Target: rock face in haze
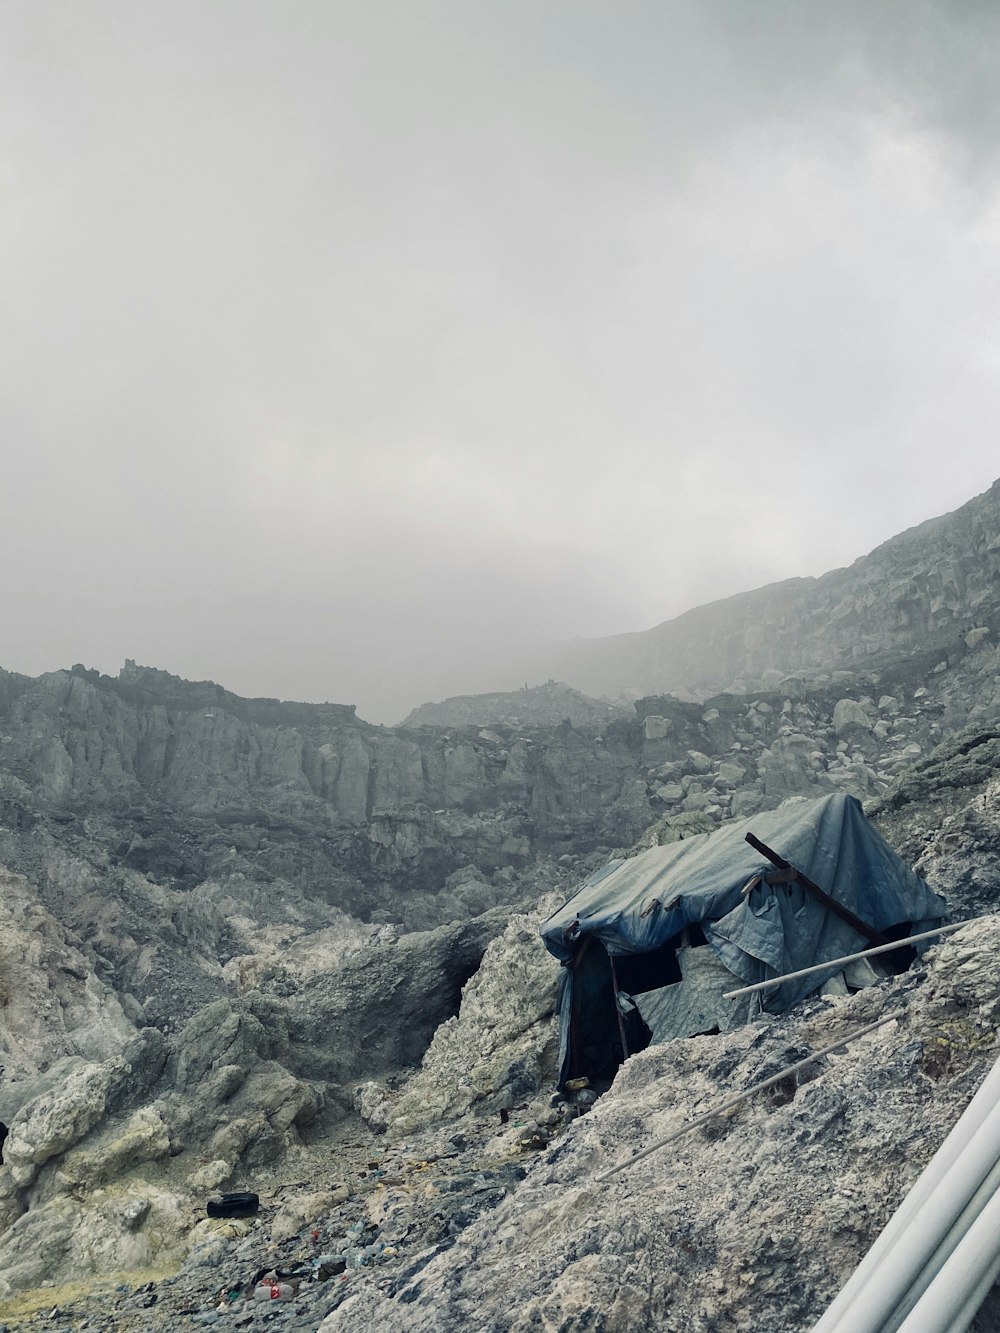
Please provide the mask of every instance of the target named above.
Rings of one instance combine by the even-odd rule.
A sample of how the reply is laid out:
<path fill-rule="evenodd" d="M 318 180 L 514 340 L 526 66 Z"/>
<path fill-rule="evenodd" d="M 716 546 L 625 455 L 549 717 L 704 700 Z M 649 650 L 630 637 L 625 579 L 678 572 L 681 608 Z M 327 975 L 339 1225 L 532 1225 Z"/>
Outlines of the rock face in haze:
<path fill-rule="evenodd" d="M 426 703 L 413 710 L 402 723 L 403 727 L 433 726 L 440 727 L 488 726 L 501 725 L 505 727 L 556 726 L 567 721 L 573 726 L 598 727 L 619 718 L 630 716 L 630 710 L 604 700 L 591 699 L 562 682 L 551 681 L 546 684 L 510 692 L 453 697 L 437 703 Z"/>
<path fill-rule="evenodd" d="M 545 890 L 569 885 L 619 848 L 688 835 L 777 804 L 787 796 L 842 790 L 870 800 L 974 718 L 1000 714 L 1000 650 L 988 634 L 960 653 L 908 658 L 877 676 L 843 672 L 811 682 L 791 678 L 782 690 L 720 696 L 697 705 L 661 695 L 639 701 L 631 715 L 596 725 L 376 728 L 359 721 L 349 708 L 241 700 L 220 689 L 129 666 L 116 681 L 77 669 L 33 680 L 0 674 L 0 865 L 35 884 L 42 907 L 86 941 L 97 974 L 144 1023 L 168 1031 L 230 990 L 292 988 L 358 949 L 383 925 L 425 930 L 503 907 L 527 907 Z"/>
<path fill-rule="evenodd" d="M 521 870 L 542 849 L 564 851 L 567 842 L 628 842 L 642 829 L 646 813 L 632 808 L 633 742 L 627 725 L 607 740 L 569 728 L 435 731 L 378 728 L 359 721 L 350 708 L 241 700 L 210 684 L 189 684 L 161 672 L 127 666 L 116 680 L 77 668 L 33 679 L 0 673 L 0 725 L 4 734 L 0 797 L 13 823 L 61 822 L 63 840 L 73 830 L 100 841 L 112 863 L 184 888 L 239 876 L 252 883 L 294 882 L 305 895 L 366 918 L 405 897 L 441 891 L 452 872 L 479 869 L 478 903 L 498 873 Z M 458 882 L 448 888 L 454 902 L 468 886 Z"/>
<path fill-rule="evenodd" d="M 837 669 L 878 670 L 891 661 L 929 652 L 950 655 L 973 650 L 985 632 L 995 641 L 1000 633 L 1000 481 L 954 513 L 932 519 L 895 537 L 849 567 L 812 579 L 792 579 L 694 609 L 647 632 L 568 644 L 538 662 L 535 671 L 554 674 L 587 692 L 612 696 L 672 693 L 701 698 L 719 692 L 771 686 L 792 673 L 814 674 Z"/>

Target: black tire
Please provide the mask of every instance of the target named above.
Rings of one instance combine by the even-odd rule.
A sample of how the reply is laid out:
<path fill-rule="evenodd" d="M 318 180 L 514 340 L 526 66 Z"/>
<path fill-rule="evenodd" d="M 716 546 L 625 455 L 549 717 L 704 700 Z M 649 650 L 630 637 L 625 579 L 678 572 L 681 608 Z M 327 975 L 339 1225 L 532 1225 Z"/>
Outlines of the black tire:
<path fill-rule="evenodd" d="M 259 1197 L 256 1193 L 248 1192 L 236 1192 L 222 1195 L 207 1202 L 207 1213 L 209 1217 L 218 1218 L 236 1218 L 254 1215 L 259 1210 Z"/>

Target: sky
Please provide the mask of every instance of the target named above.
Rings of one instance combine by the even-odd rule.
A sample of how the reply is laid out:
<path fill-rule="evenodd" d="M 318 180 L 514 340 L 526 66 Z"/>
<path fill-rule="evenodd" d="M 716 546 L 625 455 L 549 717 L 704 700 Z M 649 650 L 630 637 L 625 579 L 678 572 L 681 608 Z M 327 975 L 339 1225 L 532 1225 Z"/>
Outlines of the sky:
<path fill-rule="evenodd" d="M 1000 6 L 912 0 L 262 0 L 0 0 L 0 667 L 33 675 L 79 662 L 115 675 L 126 658 L 247 694 L 354 703 L 370 721 L 394 722 L 426 698 L 515 685 L 504 664 L 521 644 L 643 630 L 699 604 L 780 579 L 843 567 L 902 529 L 966 502 L 1000 474 Z"/>

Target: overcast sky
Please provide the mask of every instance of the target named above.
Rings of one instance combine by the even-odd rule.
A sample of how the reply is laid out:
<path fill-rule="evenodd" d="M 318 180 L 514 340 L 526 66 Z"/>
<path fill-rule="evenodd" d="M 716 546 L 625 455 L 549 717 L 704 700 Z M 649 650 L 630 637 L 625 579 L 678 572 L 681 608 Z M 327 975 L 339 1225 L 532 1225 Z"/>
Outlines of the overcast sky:
<path fill-rule="evenodd" d="M 994 3 L 612 0 L 0 0 L 0 666 L 32 674 L 80 661 L 115 674 L 126 657 L 248 694 L 352 702 L 371 720 L 395 721 L 420 700 L 507 680 L 464 674 L 463 663 L 522 640 L 643 630 L 696 604 L 775 580 L 843 566 L 903 528 L 963 503 L 1000 476 L 1000 7 Z"/>

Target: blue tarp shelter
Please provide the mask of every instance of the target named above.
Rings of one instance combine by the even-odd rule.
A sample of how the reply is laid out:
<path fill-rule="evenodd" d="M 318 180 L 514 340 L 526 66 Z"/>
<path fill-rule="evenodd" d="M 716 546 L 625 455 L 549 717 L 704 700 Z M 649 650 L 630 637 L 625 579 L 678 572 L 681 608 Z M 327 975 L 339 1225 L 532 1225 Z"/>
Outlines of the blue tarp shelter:
<path fill-rule="evenodd" d="M 558 1000 L 563 1042 L 562 1079 L 579 1074 L 610 1078 L 623 1057 L 623 1043 L 630 1052 L 649 1042 L 649 1035 L 634 1012 L 622 1020 L 619 994 L 636 995 L 680 982 L 676 948 L 681 942 L 709 946 L 731 975 L 747 984 L 867 948 L 870 942 L 796 882 L 768 885 L 766 876 L 747 893 L 748 882 L 772 867 L 744 838 L 750 831 L 862 921 L 893 940 L 939 924 L 946 915 L 946 902 L 903 862 L 866 818 L 856 798 L 836 793 L 818 800 L 795 800 L 714 832 L 653 848 L 634 857 L 612 862 L 592 877 L 539 928 L 548 950 L 565 965 Z M 766 991 L 763 1008 L 780 1013 L 823 985 L 829 974 L 821 973 Z"/>

